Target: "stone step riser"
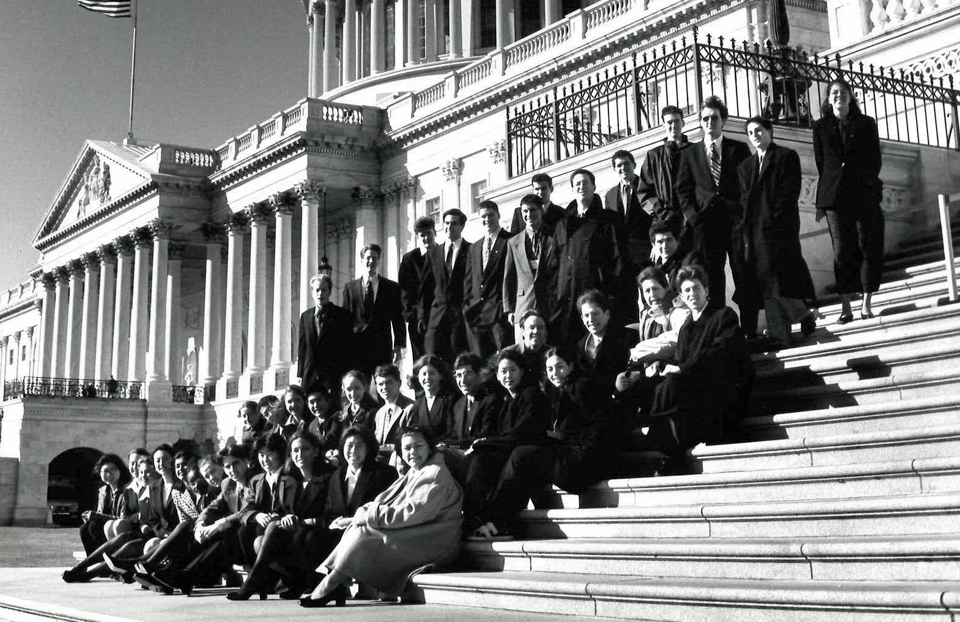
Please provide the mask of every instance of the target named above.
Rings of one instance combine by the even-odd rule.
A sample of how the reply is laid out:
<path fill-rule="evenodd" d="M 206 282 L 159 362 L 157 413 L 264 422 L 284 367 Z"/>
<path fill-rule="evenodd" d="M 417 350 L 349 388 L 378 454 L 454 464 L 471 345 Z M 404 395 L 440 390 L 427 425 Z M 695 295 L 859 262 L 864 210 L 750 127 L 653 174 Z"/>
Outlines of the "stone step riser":
<path fill-rule="evenodd" d="M 945 271 L 942 267 L 939 272 L 933 272 L 901 281 L 887 282 L 872 297 L 872 309 L 874 313 L 885 317 L 899 309 L 922 308 L 935 305 L 941 298 L 947 296 L 948 290 Z M 831 323 L 840 314 L 842 307 L 838 299 L 837 301 L 822 301 L 818 307 L 819 312 L 825 317 L 818 324 Z M 859 296 L 853 299 L 854 316 L 859 322 Z"/>
<path fill-rule="evenodd" d="M 747 439 L 759 441 L 783 439 L 795 439 L 836 435 L 857 434 L 917 428 L 932 427 L 956 424 L 960 419 L 957 408 L 945 408 L 937 410 L 922 410 L 872 415 L 868 414 L 861 415 L 853 414 L 843 417 L 824 417 L 807 421 L 780 421 L 765 419 L 762 423 L 753 421 L 741 423 L 741 428 Z"/>

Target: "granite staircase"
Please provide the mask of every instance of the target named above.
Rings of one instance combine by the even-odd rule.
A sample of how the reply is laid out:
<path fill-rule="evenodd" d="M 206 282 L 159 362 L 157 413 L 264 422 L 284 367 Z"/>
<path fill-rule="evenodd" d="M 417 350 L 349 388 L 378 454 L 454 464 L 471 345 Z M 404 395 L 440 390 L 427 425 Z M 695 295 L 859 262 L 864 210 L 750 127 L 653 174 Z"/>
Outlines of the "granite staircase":
<path fill-rule="evenodd" d="M 420 575 L 414 580 L 425 602 L 570 615 L 664 621 L 736 622 L 775 619 L 779 622 L 960 620 L 960 304 L 944 304 L 946 272 L 938 237 L 930 236 L 906 244 L 889 255 L 884 283 L 874 300 L 877 318 L 836 326 L 839 304 L 827 301 L 817 331 L 796 348 L 754 356 L 758 377 L 748 417 L 742 422 L 743 442 L 695 448 L 690 454 L 697 475 L 616 479 L 602 482 L 578 497 L 554 490 L 547 509 L 528 509 L 522 515 L 523 537 L 514 541 L 466 544 L 462 572 Z"/>

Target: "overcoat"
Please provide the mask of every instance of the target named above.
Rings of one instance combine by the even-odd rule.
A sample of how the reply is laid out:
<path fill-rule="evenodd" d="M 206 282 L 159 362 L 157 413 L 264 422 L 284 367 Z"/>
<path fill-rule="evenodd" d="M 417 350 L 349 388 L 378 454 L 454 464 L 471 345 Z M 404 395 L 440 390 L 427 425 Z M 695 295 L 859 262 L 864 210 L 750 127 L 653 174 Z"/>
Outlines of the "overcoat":
<path fill-rule="evenodd" d="M 371 502 L 363 505 L 368 522 L 362 526 L 351 526 L 344 533 L 340 543 L 321 565 L 325 568 L 338 571 L 388 594 L 398 595 L 403 592 L 411 573 L 427 565 L 442 564 L 455 560 L 460 550 L 463 492 L 445 465 L 441 454 L 436 451 L 420 469 L 411 469 Z"/>
<path fill-rule="evenodd" d="M 514 313 L 516 323 L 527 310 L 534 309 L 540 311 L 546 319 L 551 317 L 556 300 L 557 274 L 559 266 L 559 257 L 551 229 L 544 226 L 541 231 L 541 241 L 540 258 L 535 269 L 526 252 L 527 235 L 524 229 L 507 241 L 503 281 L 503 309 L 505 313 Z"/>

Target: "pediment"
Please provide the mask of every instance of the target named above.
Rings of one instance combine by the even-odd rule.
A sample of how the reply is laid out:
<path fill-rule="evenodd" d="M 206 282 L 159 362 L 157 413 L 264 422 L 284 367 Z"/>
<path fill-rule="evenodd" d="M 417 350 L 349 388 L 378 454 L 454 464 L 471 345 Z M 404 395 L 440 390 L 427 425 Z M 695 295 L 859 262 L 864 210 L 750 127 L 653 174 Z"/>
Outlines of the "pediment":
<path fill-rule="evenodd" d="M 64 230 L 74 228 L 136 189 L 150 183 L 153 178 L 152 172 L 139 163 L 139 159 L 154 148 L 135 145 L 119 145 L 103 141 L 93 141 L 87 140 L 42 222 L 34 240 L 34 247 L 43 239 Z"/>

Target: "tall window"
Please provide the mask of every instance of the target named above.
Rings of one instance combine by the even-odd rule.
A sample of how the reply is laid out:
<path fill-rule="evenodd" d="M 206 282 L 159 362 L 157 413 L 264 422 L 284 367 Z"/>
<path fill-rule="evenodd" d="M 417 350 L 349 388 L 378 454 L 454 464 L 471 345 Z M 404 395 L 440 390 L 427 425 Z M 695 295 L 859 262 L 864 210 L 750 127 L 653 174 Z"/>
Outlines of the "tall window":
<path fill-rule="evenodd" d="M 425 58 L 426 52 L 426 0 L 416 0 L 418 3 L 418 49 L 419 51 L 418 58 Z"/>
<path fill-rule="evenodd" d="M 385 11 L 385 70 L 396 69 L 396 7 L 395 2 L 391 1 L 386 4 Z"/>
<path fill-rule="evenodd" d="M 582 8 L 584 4 L 581 0 L 561 0 L 562 13 L 565 16 Z"/>
<path fill-rule="evenodd" d="M 486 179 L 472 183 L 470 186 L 470 190 L 471 208 L 473 212 L 477 212 L 480 199 L 480 197 L 486 189 L 487 185 Z"/>
<path fill-rule="evenodd" d="M 480 48 L 495 48 L 496 44 L 496 30 L 497 26 L 496 19 L 496 0 L 479 0 L 479 14 L 480 12 L 478 40 Z"/>
<path fill-rule="evenodd" d="M 440 216 L 441 210 L 440 197 L 434 197 L 426 200 L 426 211 L 427 215 L 434 219 L 434 220 L 439 230 L 441 222 Z"/>

